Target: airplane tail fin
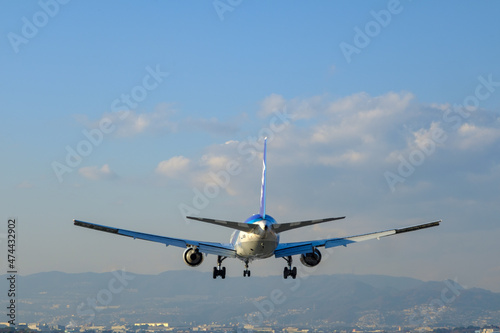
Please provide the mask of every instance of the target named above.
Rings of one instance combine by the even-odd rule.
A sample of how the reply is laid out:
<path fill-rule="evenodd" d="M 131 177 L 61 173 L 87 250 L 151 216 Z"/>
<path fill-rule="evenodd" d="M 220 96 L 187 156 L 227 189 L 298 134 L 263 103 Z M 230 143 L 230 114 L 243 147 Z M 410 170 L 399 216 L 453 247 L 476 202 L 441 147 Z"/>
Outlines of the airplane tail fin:
<path fill-rule="evenodd" d="M 264 220 L 266 216 L 266 153 L 267 147 L 266 149 L 267 143 L 267 136 L 264 141 L 263 163 L 262 180 L 261 190 L 260 207 L 259 213 Z"/>

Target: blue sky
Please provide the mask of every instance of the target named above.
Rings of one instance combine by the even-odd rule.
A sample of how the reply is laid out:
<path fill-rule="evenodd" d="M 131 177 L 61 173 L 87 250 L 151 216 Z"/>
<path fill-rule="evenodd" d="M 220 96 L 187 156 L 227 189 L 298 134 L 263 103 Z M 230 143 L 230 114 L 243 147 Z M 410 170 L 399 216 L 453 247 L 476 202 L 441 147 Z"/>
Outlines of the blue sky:
<path fill-rule="evenodd" d="M 198 212 L 202 216 L 243 221 L 258 210 L 261 165 L 259 156 L 262 136 L 268 135 L 268 211 L 278 222 L 347 215 L 346 220 L 282 235 L 282 242 L 361 233 L 443 219 L 442 227 L 340 249 L 314 273 L 348 273 L 410 276 L 427 280 L 458 279 L 460 283 L 499 291 L 500 265 L 498 261 L 500 157 L 500 87 L 498 2 L 432 1 L 313 2 L 213 2 L 149 1 L 145 2 L 49 1 L 34 2 L 4 2 L 0 13 L 1 105 L 0 162 L 2 219 L 14 216 L 19 219 L 19 250 L 21 273 L 57 270 L 69 272 L 125 270 L 141 273 L 155 273 L 172 269 L 186 269 L 179 250 L 74 228 L 72 218 L 165 235 L 226 242 L 232 231 L 184 221 L 179 206 L 192 206 L 196 193 L 215 181 L 210 176 L 224 171 L 229 161 L 237 161 L 242 169 Z M 280 274 L 284 262 L 272 259 L 253 264 L 253 274 Z M 72 166 L 65 161 L 70 150 L 85 152 Z M 229 273 L 241 276 L 241 262 L 227 263 Z M 210 271 L 216 260 L 209 256 L 199 269 Z M 349 45 L 358 50 L 346 56 L 341 45 Z"/>

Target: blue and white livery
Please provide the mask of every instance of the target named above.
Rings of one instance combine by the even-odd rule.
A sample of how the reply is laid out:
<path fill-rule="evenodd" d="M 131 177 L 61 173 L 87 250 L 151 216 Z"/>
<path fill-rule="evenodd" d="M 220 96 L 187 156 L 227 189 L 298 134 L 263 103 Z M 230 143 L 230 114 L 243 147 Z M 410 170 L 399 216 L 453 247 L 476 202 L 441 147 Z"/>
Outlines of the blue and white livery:
<path fill-rule="evenodd" d="M 244 222 L 236 222 L 199 217 L 187 216 L 187 218 L 235 229 L 229 243 L 217 243 L 183 239 L 154 235 L 91 223 L 78 220 L 74 220 L 74 225 L 138 239 L 146 240 L 184 248 L 183 258 L 186 264 L 192 267 L 199 266 L 202 262 L 205 254 L 217 255 L 217 266 L 213 268 L 213 278 L 220 276 L 224 279 L 226 274 L 226 268 L 221 265 L 226 258 L 237 258 L 243 261 L 245 266 L 243 276 L 250 276 L 249 264 L 252 260 L 269 258 L 273 256 L 277 258 L 284 258 L 287 264 L 283 272 L 284 278 L 291 277 L 295 280 L 297 273 L 296 267 L 292 267 L 292 256 L 300 255 L 300 262 L 309 268 L 318 265 L 321 260 L 321 254 L 318 248 L 329 248 L 339 246 L 346 246 L 353 243 L 414 231 L 439 225 L 441 220 L 429 223 L 397 229 L 382 231 L 347 237 L 287 243 L 280 243 L 280 233 L 286 231 L 315 224 L 344 219 L 346 216 L 284 223 L 277 223 L 274 218 L 266 214 L 266 163 L 267 137 L 264 142 L 263 164 L 260 205 L 259 213 L 250 217 Z"/>

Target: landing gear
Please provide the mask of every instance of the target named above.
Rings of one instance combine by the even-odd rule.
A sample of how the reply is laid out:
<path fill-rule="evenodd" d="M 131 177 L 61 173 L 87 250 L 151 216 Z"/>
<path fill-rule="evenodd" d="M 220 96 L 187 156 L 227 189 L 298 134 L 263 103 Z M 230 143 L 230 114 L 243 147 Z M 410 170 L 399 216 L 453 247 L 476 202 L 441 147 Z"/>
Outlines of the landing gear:
<path fill-rule="evenodd" d="M 243 272 L 243 276 L 246 277 L 248 276 L 249 278 L 251 274 L 250 275 L 250 270 L 248 268 L 248 261 L 246 261 L 245 264 L 245 270 Z"/>
<path fill-rule="evenodd" d="M 217 267 L 214 267 L 213 270 L 213 279 L 215 279 L 219 276 L 221 276 L 222 279 L 225 279 L 226 272 L 226 268 L 225 267 L 221 267 L 222 261 L 227 258 L 226 257 L 218 256 L 217 263 Z"/>
<path fill-rule="evenodd" d="M 287 261 L 288 267 L 285 267 L 284 270 L 283 275 L 284 279 L 287 279 L 289 275 L 290 276 L 294 279 L 296 279 L 297 273 L 297 268 L 295 267 L 292 268 L 292 258 L 293 257 L 289 256 L 283 258 Z"/>

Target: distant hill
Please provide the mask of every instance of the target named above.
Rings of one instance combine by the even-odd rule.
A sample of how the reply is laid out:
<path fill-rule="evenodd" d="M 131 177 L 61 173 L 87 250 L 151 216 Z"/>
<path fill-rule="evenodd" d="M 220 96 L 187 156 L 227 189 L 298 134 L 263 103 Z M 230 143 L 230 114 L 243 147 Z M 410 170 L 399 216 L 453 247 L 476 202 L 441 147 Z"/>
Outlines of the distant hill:
<path fill-rule="evenodd" d="M 465 289 L 453 281 L 425 282 L 411 278 L 370 275 L 326 275 L 299 277 L 295 280 L 275 276 L 267 277 L 235 277 L 213 280 L 211 274 L 190 270 L 165 272 L 157 275 L 140 275 L 122 272 L 69 274 L 58 272 L 48 272 L 19 277 L 18 285 L 19 295 L 18 322 L 43 322 L 66 325 L 71 323 L 78 325 L 91 322 L 97 324 L 147 322 L 168 322 L 174 325 L 189 323 L 203 324 L 211 322 L 253 324 L 271 323 L 277 325 L 313 325 L 348 327 L 399 326 L 480 326 L 488 324 L 500 325 L 500 294 L 477 288 Z M 3 275 L 0 284 L 3 291 L 6 279 Z M 0 307 L 6 305 L 6 300 L 2 297 Z"/>

